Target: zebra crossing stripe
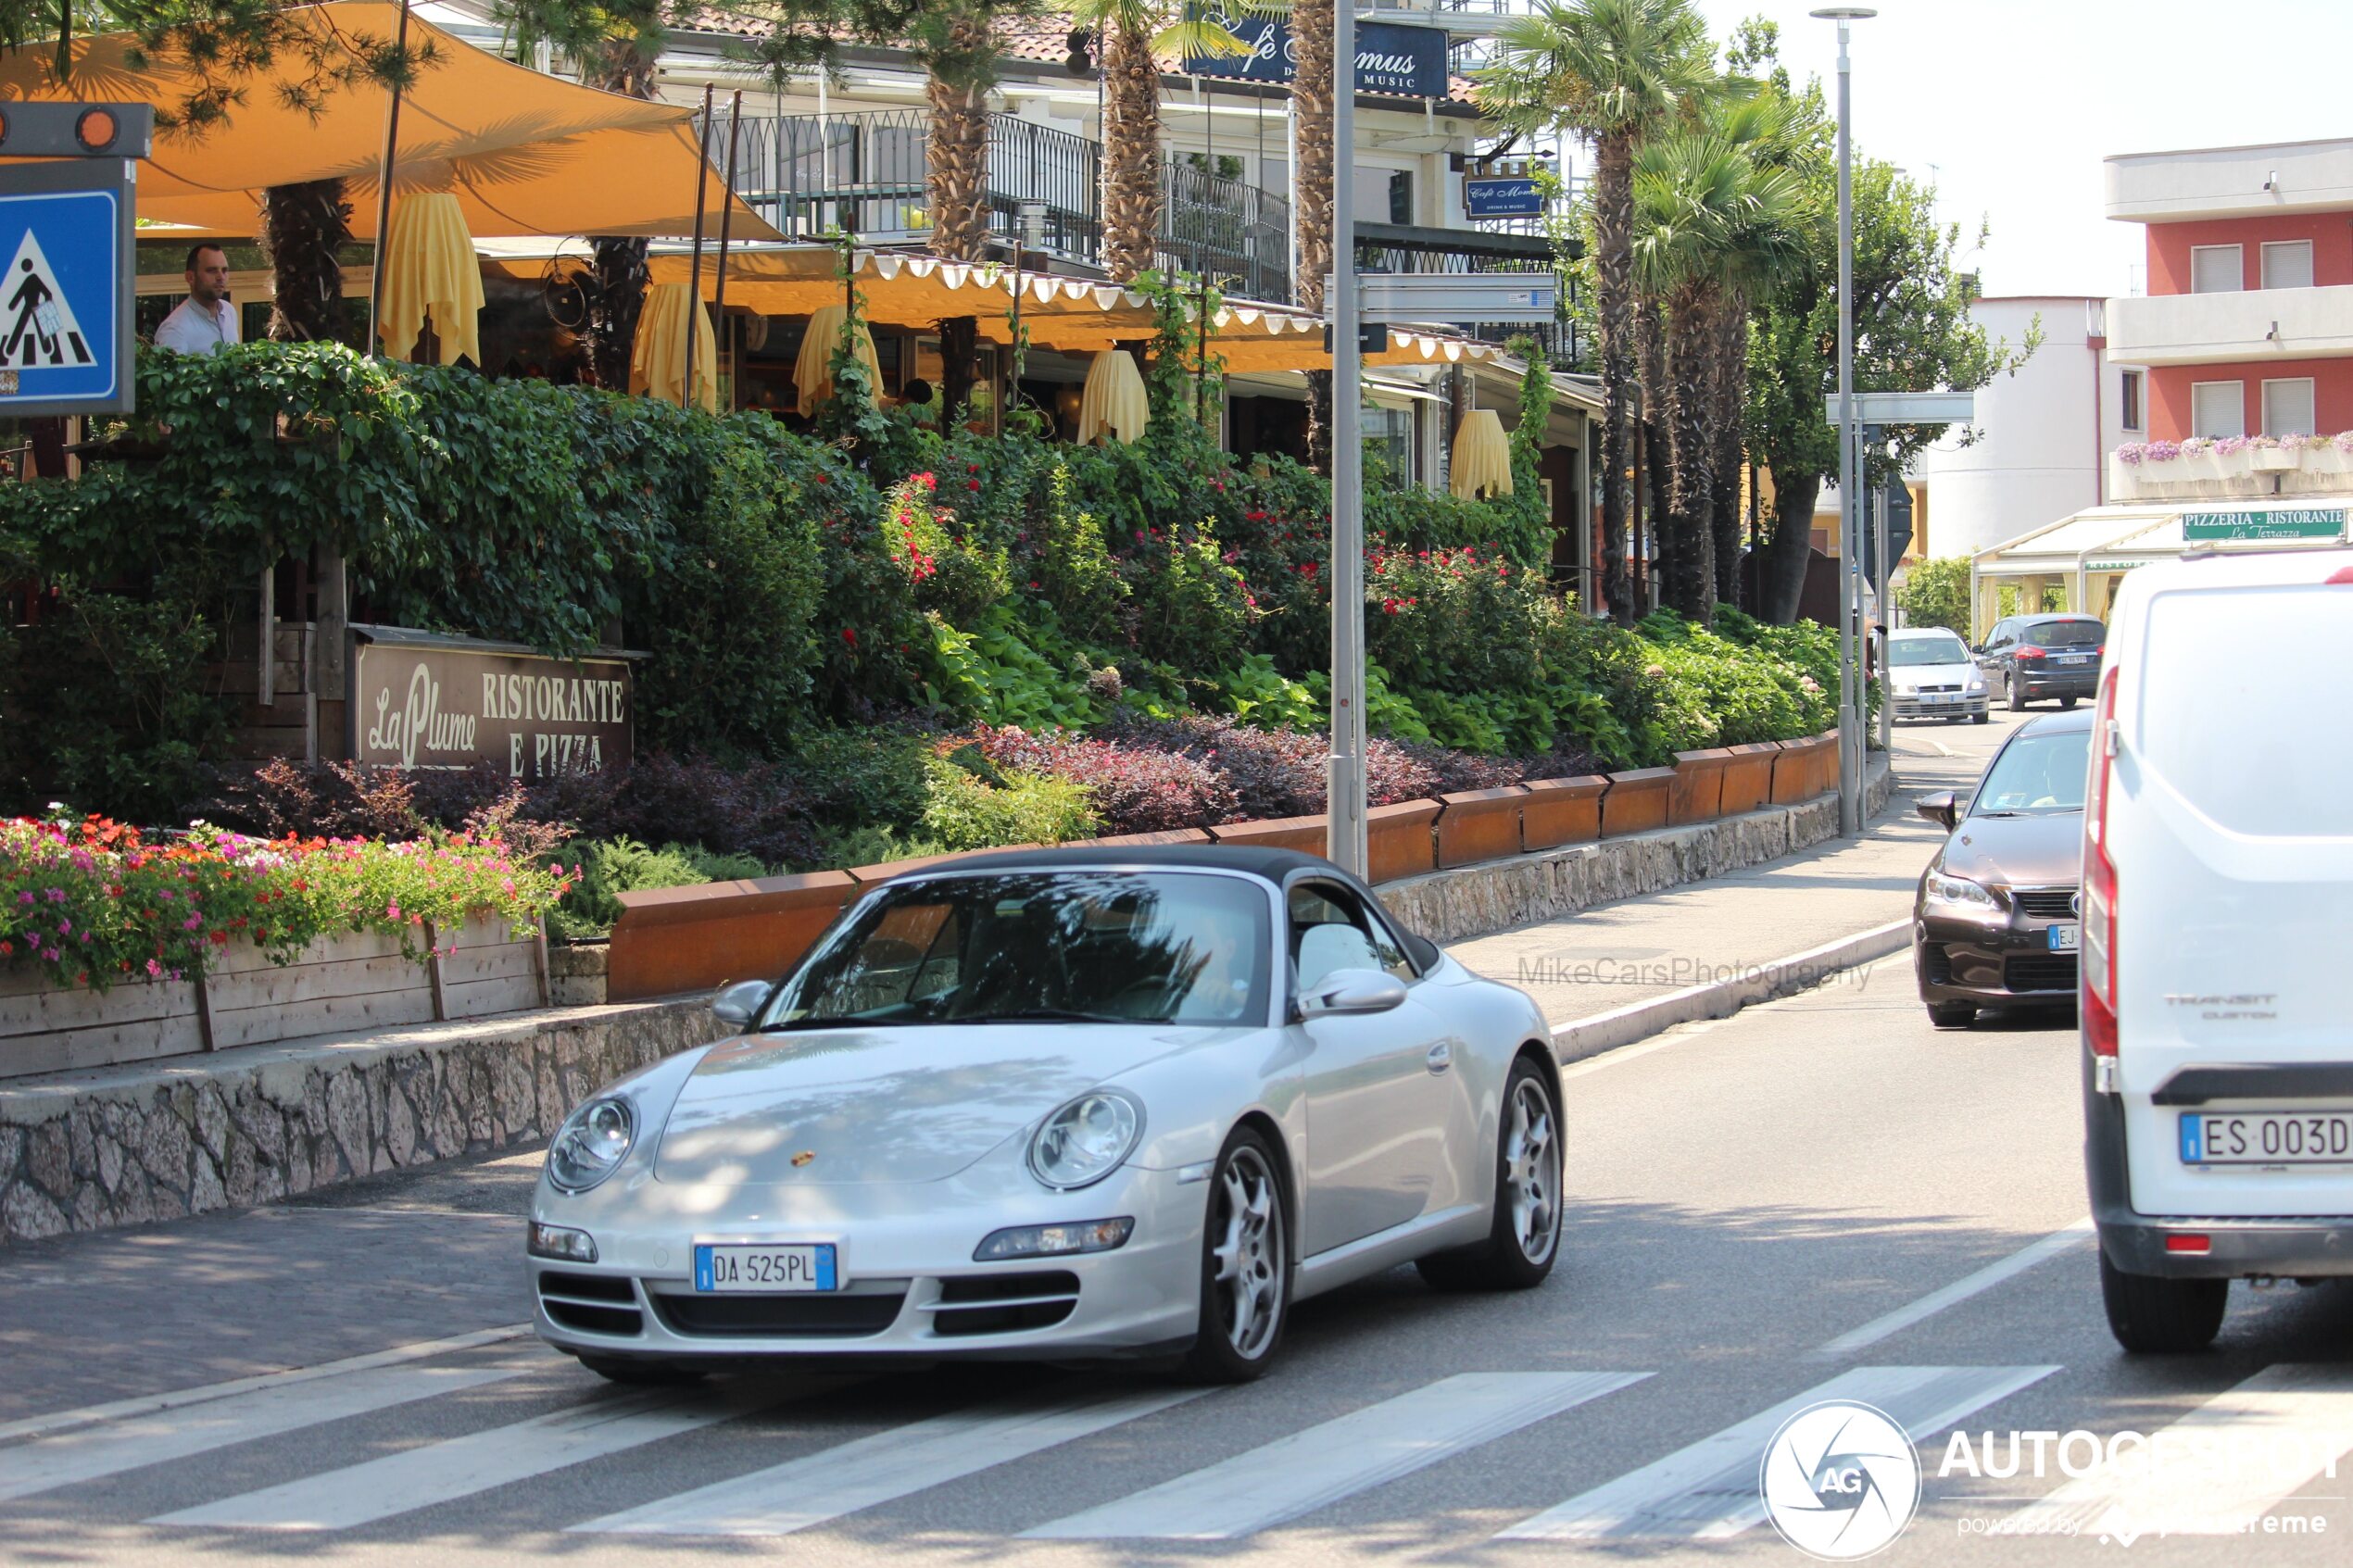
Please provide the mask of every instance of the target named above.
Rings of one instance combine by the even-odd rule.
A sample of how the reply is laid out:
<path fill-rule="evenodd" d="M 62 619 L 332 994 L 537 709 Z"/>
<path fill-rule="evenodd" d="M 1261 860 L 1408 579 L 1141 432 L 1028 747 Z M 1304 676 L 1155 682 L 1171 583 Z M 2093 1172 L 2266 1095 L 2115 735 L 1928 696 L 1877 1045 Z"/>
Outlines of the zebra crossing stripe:
<path fill-rule="evenodd" d="M 1125 1498 L 1025 1532 L 1029 1538 L 1231 1539 L 1246 1537 L 1412 1473 L 1649 1377 L 1651 1373 L 1522 1373 L 1467 1374 L 1451 1376 L 1327 1422 Z"/>
<path fill-rule="evenodd" d="M 2353 1448 L 2353 1369 L 2337 1365 L 2278 1365 L 2225 1390 L 2138 1446 L 2118 1446 L 2115 1463 L 2104 1462 L 2091 1474 L 2068 1480 L 2047 1496 L 2018 1511 L 2001 1526 L 2004 1534 L 2111 1534 L 2128 1539 L 2142 1534 L 2241 1536 L 2323 1473 L 2334 1475 L 2336 1461 Z"/>
<path fill-rule="evenodd" d="M 1196 1388 L 1109 1393 L 1067 1393 L 1002 1400 L 897 1427 L 750 1474 L 687 1491 L 573 1526 L 574 1532 L 698 1536 L 760 1537 L 789 1534 L 988 1469 L 1201 1398 L 1212 1390 Z"/>
<path fill-rule="evenodd" d="M 98 1424 L 0 1449 L 0 1502 L 372 1411 L 510 1379 L 547 1365 L 535 1361 L 483 1366 L 403 1365 L 378 1367 L 328 1380 L 278 1384 L 173 1410 Z"/>
<path fill-rule="evenodd" d="M 2055 1373 L 2057 1366 L 2019 1367 L 1861 1367 L 1848 1371 L 1641 1469 L 1629 1473 L 1500 1532 L 1499 1539 L 1608 1540 L 1654 1538 L 1724 1539 L 1740 1534 L 1765 1518 L 1758 1485 L 1760 1462 L 1770 1436 L 1793 1413 L 1824 1400 L 1849 1399 L 1876 1406 L 1900 1424 L 1916 1441 L 1923 1440 L 1976 1411 Z"/>
<path fill-rule="evenodd" d="M 339 1530 L 448 1501 L 697 1430 L 780 1401 L 772 1389 L 735 1391 L 723 1398 L 702 1390 L 651 1391 L 625 1394 L 163 1515 L 147 1522 L 153 1524 L 307 1530 Z"/>

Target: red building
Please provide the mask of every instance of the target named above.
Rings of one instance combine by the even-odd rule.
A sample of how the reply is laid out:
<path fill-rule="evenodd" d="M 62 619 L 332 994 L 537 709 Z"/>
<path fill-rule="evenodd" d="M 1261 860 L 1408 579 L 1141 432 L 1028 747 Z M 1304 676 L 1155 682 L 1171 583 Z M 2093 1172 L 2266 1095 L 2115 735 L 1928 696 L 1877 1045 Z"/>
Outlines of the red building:
<path fill-rule="evenodd" d="M 2106 161 L 2108 217 L 2146 225 L 2147 294 L 2110 300 L 2107 315 L 2109 359 L 2125 369 L 2118 389 L 2129 440 L 2176 441 L 2191 436 L 2313 434 L 2353 430 L 2353 140 L 2330 141 L 2111 157 Z"/>

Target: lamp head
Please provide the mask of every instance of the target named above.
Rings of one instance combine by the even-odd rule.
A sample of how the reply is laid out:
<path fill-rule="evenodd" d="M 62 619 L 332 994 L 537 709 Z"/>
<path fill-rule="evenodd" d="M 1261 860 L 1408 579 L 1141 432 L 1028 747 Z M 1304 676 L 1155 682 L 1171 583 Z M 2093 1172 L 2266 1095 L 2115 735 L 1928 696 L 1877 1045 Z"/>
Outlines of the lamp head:
<path fill-rule="evenodd" d="M 1809 11 L 1808 16 L 1817 19 L 1830 19 L 1843 21 L 1872 19 L 1879 13 L 1873 7 L 1856 6 L 1838 6 L 1822 7 Z"/>

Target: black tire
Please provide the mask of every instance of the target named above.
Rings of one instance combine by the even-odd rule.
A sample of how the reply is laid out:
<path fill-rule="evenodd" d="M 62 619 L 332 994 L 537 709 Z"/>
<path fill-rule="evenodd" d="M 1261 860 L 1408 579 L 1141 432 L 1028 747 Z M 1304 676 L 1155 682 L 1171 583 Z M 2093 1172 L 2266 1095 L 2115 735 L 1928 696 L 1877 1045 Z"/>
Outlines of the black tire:
<path fill-rule="evenodd" d="M 1548 1078 L 1535 1062 L 1524 1056 L 1515 1062 L 1501 1097 L 1492 1220 L 1485 1241 L 1416 1260 L 1416 1269 L 1429 1285 L 1443 1291 L 1530 1289 L 1547 1279 L 1560 1250 L 1563 1175 L 1559 1113 Z M 1529 1148 L 1530 1123 L 1541 1126 L 1541 1146 Z"/>
<path fill-rule="evenodd" d="M 585 1368 L 615 1384 L 635 1386 L 682 1386 L 701 1381 L 709 1374 L 704 1370 L 673 1362 L 652 1361 L 583 1354 L 578 1359 Z"/>
<path fill-rule="evenodd" d="M 1935 1002 L 1925 1004 L 1931 1025 L 1940 1029 L 1965 1029 L 1973 1025 L 1979 1010 L 1976 1004 L 1964 1001 L 1953 1002 Z"/>
<path fill-rule="evenodd" d="M 1263 1136 L 1243 1126 L 1231 1133 L 1212 1173 L 1202 1235 L 1200 1321 L 1195 1342 L 1178 1365 L 1177 1375 L 1187 1382 L 1221 1385 L 1250 1382 L 1265 1374 L 1275 1361 L 1287 1325 L 1292 1282 L 1286 1205 L 1279 1161 Z M 1271 1327 L 1253 1318 L 1247 1333 L 1238 1329 L 1244 1297 L 1253 1298 L 1252 1312 L 1272 1312 Z M 1229 1266 L 1252 1285 L 1243 1286 L 1227 1273 Z"/>
<path fill-rule="evenodd" d="M 2102 1249 L 2099 1263 L 2102 1296 L 2112 1335 L 2122 1348 L 2133 1354 L 2169 1355 L 2191 1353 L 2208 1348 L 2218 1334 L 2227 1308 L 2229 1283 L 2226 1279 L 2174 1279 L 2129 1273 L 2115 1268 Z"/>
<path fill-rule="evenodd" d="M 2023 711 L 2028 705 L 2022 680 L 2014 671 L 2007 684 L 2007 705 L 2009 711 L 2016 712 Z"/>
<path fill-rule="evenodd" d="M 1990 712 L 1981 711 L 1971 716 L 1971 721 L 1976 724 L 1985 724 L 1990 722 Z"/>
<path fill-rule="evenodd" d="M 2079 698 L 2074 696 L 2070 695 L 2062 696 L 2057 700 L 2062 710 L 2073 709 L 2077 705 Z"/>

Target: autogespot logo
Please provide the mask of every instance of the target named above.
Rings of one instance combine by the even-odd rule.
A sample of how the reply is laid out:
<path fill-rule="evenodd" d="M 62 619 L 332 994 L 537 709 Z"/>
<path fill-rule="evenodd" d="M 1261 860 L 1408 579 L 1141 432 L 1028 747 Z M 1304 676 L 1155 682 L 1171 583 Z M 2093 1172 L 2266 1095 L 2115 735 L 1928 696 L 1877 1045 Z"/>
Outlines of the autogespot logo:
<path fill-rule="evenodd" d="M 1873 1554 L 1896 1538 L 1912 1521 L 1921 1494 L 1922 1473 L 1912 1441 L 1898 1424 L 1876 1407 L 1838 1399 L 1809 1406 L 1785 1420 L 1768 1444 L 1760 1469 L 1759 1490 L 1769 1519 L 1785 1541 L 1810 1556 L 1828 1561 L 1849 1561 Z"/>

